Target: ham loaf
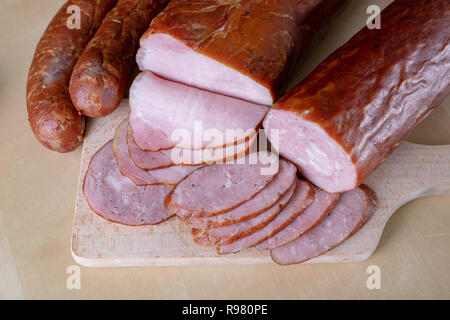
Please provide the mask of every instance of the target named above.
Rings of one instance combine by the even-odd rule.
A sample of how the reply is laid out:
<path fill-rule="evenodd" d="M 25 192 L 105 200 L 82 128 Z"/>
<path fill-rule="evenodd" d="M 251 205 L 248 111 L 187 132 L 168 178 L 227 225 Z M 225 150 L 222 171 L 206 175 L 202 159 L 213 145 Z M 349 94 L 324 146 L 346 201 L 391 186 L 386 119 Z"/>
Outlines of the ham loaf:
<path fill-rule="evenodd" d="M 137 61 L 141 70 L 150 70 L 166 78 L 200 88 L 230 96 L 236 97 L 260 104 L 270 105 L 279 97 L 312 35 L 342 4 L 344 0 L 272 0 L 268 1 L 252 0 L 225 1 L 219 0 L 194 1 L 189 0 L 172 0 L 164 11 L 154 19 L 149 29 L 141 39 L 141 46 L 137 56 Z"/>
<path fill-rule="evenodd" d="M 341 192 L 355 188 L 378 167 L 429 113 L 443 101 L 450 91 L 450 34 L 447 29 L 450 24 L 450 0 L 396 0 L 382 12 L 382 28 L 371 30 L 365 27 L 347 43 L 332 54 L 273 107 L 263 123 L 270 140 L 272 131 L 277 130 L 279 134 L 279 143 L 277 147 L 281 155 L 298 165 L 302 174 L 316 185 L 329 192 Z"/>

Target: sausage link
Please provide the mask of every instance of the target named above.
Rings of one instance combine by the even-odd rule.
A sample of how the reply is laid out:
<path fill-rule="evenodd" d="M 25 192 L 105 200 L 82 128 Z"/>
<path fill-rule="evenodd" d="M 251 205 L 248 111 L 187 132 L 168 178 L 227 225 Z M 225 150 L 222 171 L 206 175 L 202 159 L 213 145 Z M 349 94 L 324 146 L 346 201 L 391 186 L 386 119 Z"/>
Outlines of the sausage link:
<path fill-rule="evenodd" d="M 123 98 L 125 89 L 133 64 L 141 35 L 146 31 L 152 19 L 163 9 L 168 0 L 119 0 L 117 4 L 105 18 L 96 34 L 89 43 L 75 66 L 71 79 L 69 90 L 73 102 L 76 108 L 80 113 L 90 117 L 101 117 L 113 112 L 119 105 Z"/>
<path fill-rule="evenodd" d="M 81 53 L 100 25 L 106 13 L 112 9 L 117 0 L 70 0 L 65 3 L 52 20 L 37 45 L 29 72 L 27 84 L 27 108 L 29 121 L 33 132 L 38 140 L 49 149 L 60 152 L 68 152 L 74 150 L 82 141 L 85 128 L 85 119 L 77 113 L 70 99 L 69 90 L 70 77 L 74 66 Z M 77 6 L 80 10 L 80 28 L 69 28 L 68 21 L 72 15 L 71 6 Z"/>

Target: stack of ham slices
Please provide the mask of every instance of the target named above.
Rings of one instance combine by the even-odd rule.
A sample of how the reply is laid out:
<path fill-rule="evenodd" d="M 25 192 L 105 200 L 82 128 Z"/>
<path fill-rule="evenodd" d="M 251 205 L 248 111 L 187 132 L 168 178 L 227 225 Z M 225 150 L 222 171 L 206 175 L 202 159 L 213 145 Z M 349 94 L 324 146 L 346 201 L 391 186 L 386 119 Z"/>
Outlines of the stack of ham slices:
<path fill-rule="evenodd" d="M 257 132 L 273 102 L 280 96 L 290 74 L 311 35 L 343 2 L 342 0 L 288 1 L 263 2 L 250 0 L 233 2 L 213 1 L 196 2 L 173 0 L 153 22 L 142 38 L 137 60 L 141 70 L 130 90 L 130 116 L 116 128 L 115 136 L 92 157 L 84 182 L 83 191 L 90 206 L 97 214 L 110 221 L 133 226 L 159 223 L 176 216 L 192 226 L 193 241 L 199 245 L 216 247 L 219 254 L 235 253 L 251 247 L 270 251 L 274 261 L 280 264 L 300 263 L 319 255 L 338 245 L 364 225 L 373 213 L 375 206 L 375 194 L 365 186 L 343 193 L 329 193 L 300 178 L 294 164 L 263 148 Z M 265 31 L 265 37 L 259 38 L 252 35 Z"/>
<path fill-rule="evenodd" d="M 371 217 L 375 208 L 376 197 L 373 191 L 361 183 L 449 93 L 450 50 L 448 34 L 440 31 L 442 25 L 448 25 L 450 6 L 446 0 L 418 1 L 397 0 L 383 11 L 383 28 L 376 30 L 365 28 L 333 54 L 295 88 L 281 99 L 287 83 L 313 33 L 341 6 L 344 0 L 272 0 L 200 1 L 172 0 L 152 21 L 150 27 L 140 40 L 137 62 L 141 70 L 130 90 L 130 116 L 117 129 L 115 137 L 93 156 L 85 178 L 83 190 L 87 200 L 93 210 L 108 220 L 129 225 L 157 224 L 175 215 L 192 226 L 193 239 L 198 245 L 216 247 L 219 254 L 235 253 L 251 247 L 270 251 L 273 261 L 283 265 L 304 262 L 337 246 L 360 229 Z M 262 149 L 257 130 L 262 126 L 280 156 Z"/>
<path fill-rule="evenodd" d="M 293 164 L 285 160 L 280 160 L 277 173 L 263 176 L 259 172 L 261 164 L 228 164 L 207 166 L 195 171 L 178 184 L 166 198 L 166 206 L 169 211 L 190 222 L 193 227 L 192 233 L 196 244 L 203 246 L 215 246 L 219 254 L 236 253 L 247 248 L 271 249 L 272 256 L 275 262 L 282 264 L 300 263 L 317 256 L 335 247 L 362 227 L 373 214 L 375 206 L 375 193 L 365 185 L 343 194 L 328 193 L 297 177 L 297 170 Z"/>
<path fill-rule="evenodd" d="M 109 221 L 134 226 L 160 223 L 175 215 L 193 227 L 192 232 L 194 242 L 202 246 L 214 246 L 220 254 L 235 253 L 247 248 L 256 247 L 261 250 L 270 249 L 273 260 L 280 264 L 300 263 L 317 256 L 338 245 L 362 227 L 374 212 L 375 204 L 375 193 L 365 186 L 340 194 L 327 192 L 298 177 L 296 167 L 290 162 L 262 152 L 254 152 L 228 162 L 203 165 L 181 165 L 172 163 L 167 150 L 157 152 L 139 151 L 131 138 L 127 120 L 117 127 L 114 139 L 101 148 L 92 158 L 85 178 L 83 190 L 91 209 Z M 139 157 L 139 162 L 134 161 L 132 149 Z"/>

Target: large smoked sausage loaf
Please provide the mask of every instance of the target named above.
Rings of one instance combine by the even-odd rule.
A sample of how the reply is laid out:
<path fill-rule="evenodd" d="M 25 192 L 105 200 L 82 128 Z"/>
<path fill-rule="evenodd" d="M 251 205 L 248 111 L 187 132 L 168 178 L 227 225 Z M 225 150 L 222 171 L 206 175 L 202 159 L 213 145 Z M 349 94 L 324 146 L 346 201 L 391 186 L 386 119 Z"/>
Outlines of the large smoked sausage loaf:
<path fill-rule="evenodd" d="M 172 0 L 164 11 L 153 20 L 150 28 L 141 39 L 141 47 L 136 58 L 141 70 L 150 70 L 168 79 L 211 91 L 251 101 L 260 104 L 271 105 L 283 90 L 288 78 L 312 34 L 336 11 L 345 0 L 238 0 L 234 1 L 212 0 Z"/>
<path fill-rule="evenodd" d="M 382 28 L 371 30 L 365 28 L 328 58 L 301 83 L 278 102 L 269 113 L 263 124 L 270 140 L 272 130 L 279 129 L 279 150 L 282 155 L 299 166 L 301 173 L 312 182 L 329 192 L 340 192 L 355 188 L 389 156 L 392 152 L 431 111 L 443 101 L 450 89 L 450 49 L 449 45 L 450 5 L 449 0 L 397 0 L 381 13 Z"/>
<path fill-rule="evenodd" d="M 72 71 L 75 64 L 81 53 L 100 25 L 105 15 L 115 4 L 118 0 L 70 0 L 62 7 L 50 23 L 37 46 L 28 76 L 27 87 L 27 106 L 29 121 L 34 134 L 41 143 L 48 148 L 60 152 L 69 152 L 76 148 L 82 141 L 85 127 L 85 121 L 74 108 L 69 93 L 69 84 Z M 80 29 L 74 24 L 74 28 L 69 28 L 68 24 L 71 14 L 69 9 L 76 8 L 70 6 L 77 6 L 80 10 Z"/>
<path fill-rule="evenodd" d="M 75 106 L 80 113 L 90 117 L 99 117 L 109 114 L 118 107 L 124 95 L 125 88 L 133 65 L 141 36 L 147 29 L 151 21 L 164 7 L 168 0 L 119 0 L 116 6 L 106 16 L 96 34 L 89 43 L 75 66 L 70 83 L 70 95 Z"/>

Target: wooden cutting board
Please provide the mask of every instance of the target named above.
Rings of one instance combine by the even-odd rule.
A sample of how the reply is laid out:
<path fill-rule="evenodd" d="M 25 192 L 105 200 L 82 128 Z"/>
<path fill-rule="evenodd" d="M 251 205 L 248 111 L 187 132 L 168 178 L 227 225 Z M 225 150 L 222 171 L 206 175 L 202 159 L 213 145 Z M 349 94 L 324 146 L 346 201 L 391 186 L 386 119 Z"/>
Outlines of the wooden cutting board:
<path fill-rule="evenodd" d="M 159 266 L 204 265 L 248 265 L 273 263 L 267 251 L 251 249 L 235 254 L 221 256 L 217 254 L 213 248 L 205 248 L 195 245 L 190 234 L 190 227 L 176 218 L 155 226 L 130 227 L 112 223 L 101 218 L 89 208 L 82 191 L 82 184 L 91 156 L 108 141 L 113 137 L 115 129 L 128 115 L 129 111 L 127 100 L 113 113 L 107 117 L 89 120 L 83 149 L 72 237 L 72 255 L 79 264 L 91 267 Z M 404 142 L 365 182 L 376 191 L 378 196 L 378 207 L 372 219 L 356 234 L 334 249 L 321 256 L 311 260 L 306 263 L 330 263 L 357 262 L 367 259 L 375 250 L 387 221 L 397 208 L 410 200 L 429 195 L 450 194 L 450 145 L 442 146 L 425 146 Z"/>

